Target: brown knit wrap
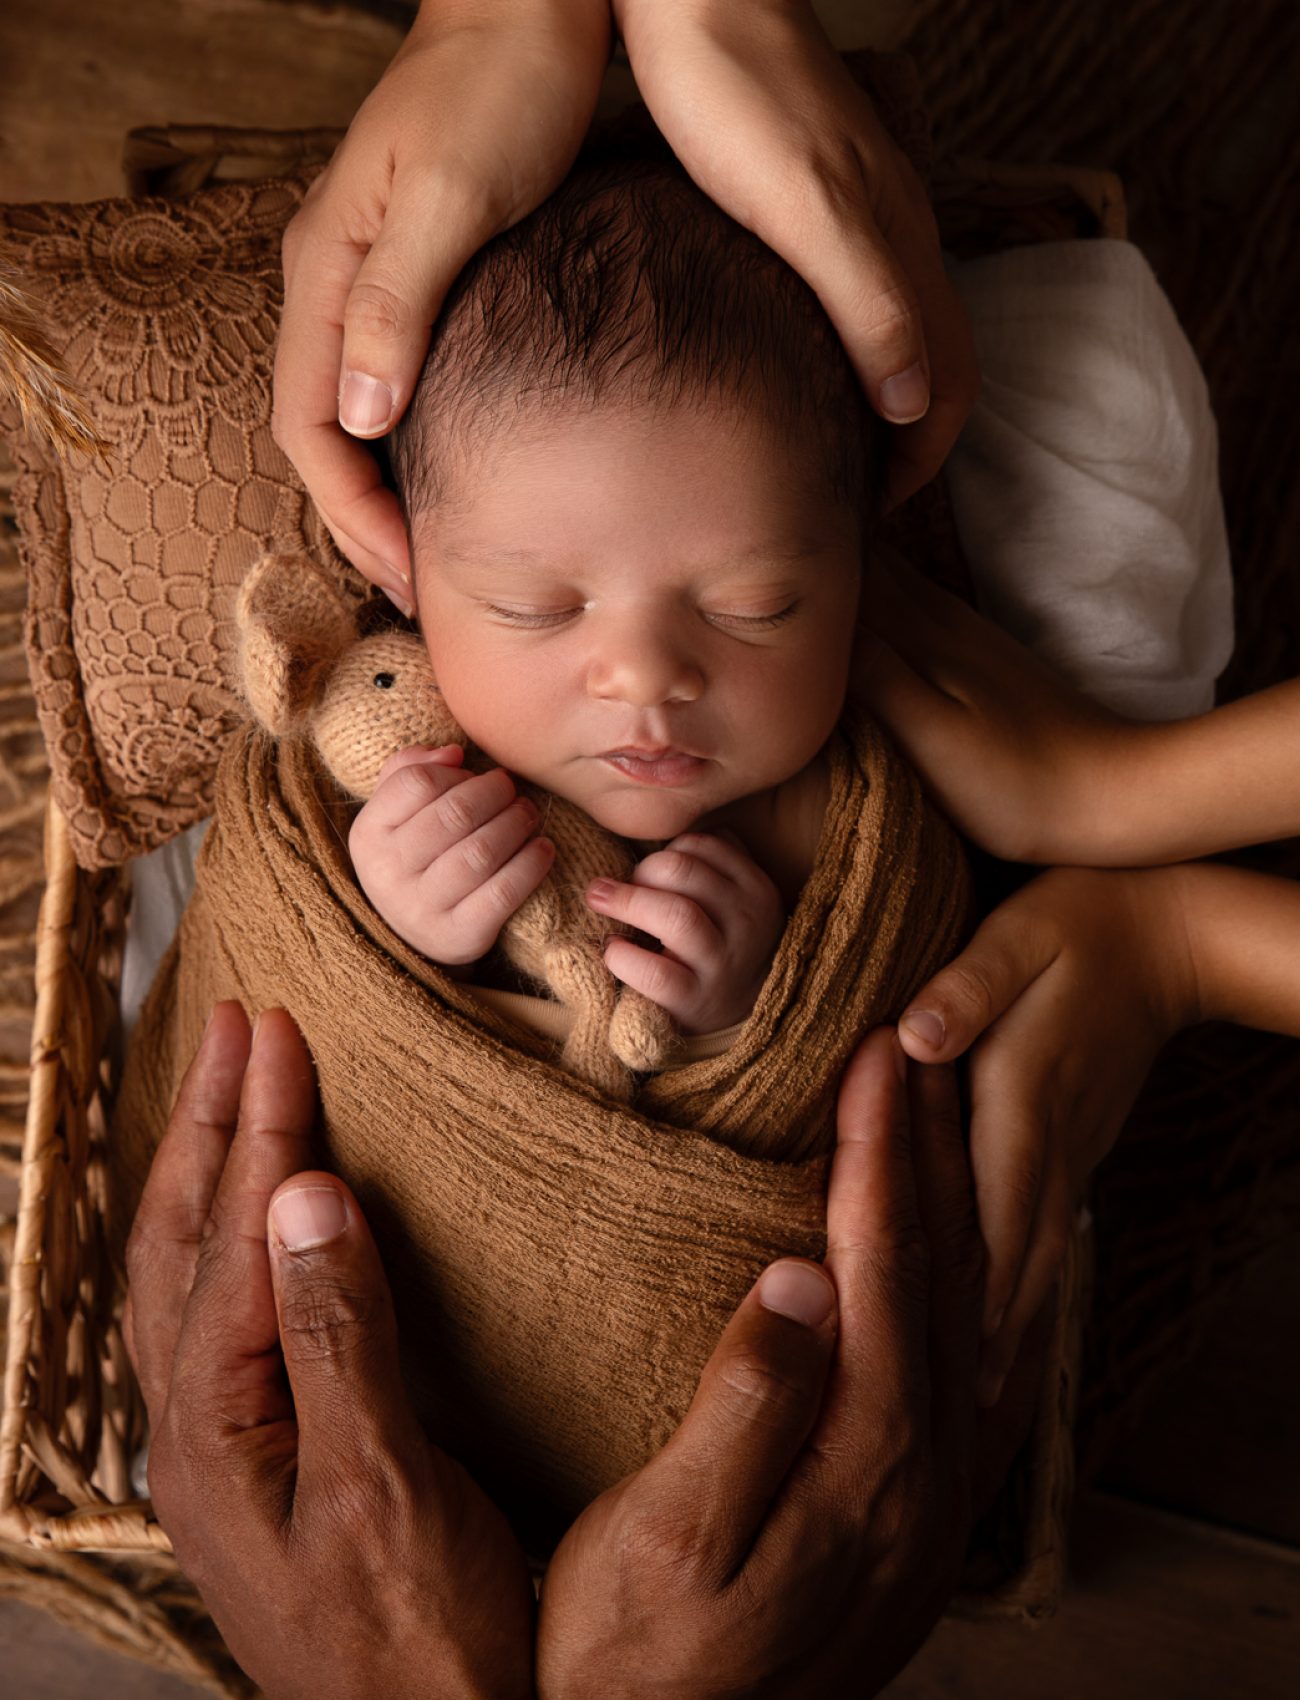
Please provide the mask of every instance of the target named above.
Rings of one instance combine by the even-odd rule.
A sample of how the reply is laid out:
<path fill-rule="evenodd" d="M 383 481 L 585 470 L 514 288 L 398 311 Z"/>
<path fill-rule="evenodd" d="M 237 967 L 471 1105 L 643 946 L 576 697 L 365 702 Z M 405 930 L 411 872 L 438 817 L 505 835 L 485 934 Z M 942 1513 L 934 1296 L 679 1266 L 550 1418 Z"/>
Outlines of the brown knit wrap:
<path fill-rule="evenodd" d="M 367 905 L 346 858 L 347 804 L 324 797 L 319 760 L 304 743 L 247 729 L 230 744 L 219 768 L 215 817 L 199 860 L 197 888 L 134 1034 L 116 1116 L 124 1225 L 213 1001 L 236 996 L 250 1013 L 277 1004 L 292 1012 L 315 1058 L 324 1115 L 320 1157 L 354 1188 L 378 1237 L 397 1300 L 408 1380 L 429 1431 L 472 1469 L 536 1553 L 546 1549 L 587 1501 L 656 1452 L 685 1414 L 701 1370 L 730 1314 L 766 1262 L 783 1253 L 819 1257 L 824 1249 L 824 1192 L 837 1080 L 859 1036 L 875 1022 L 895 1018 L 911 993 L 958 947 L 968 916 L 968 880 L 954 833 L 924 802 L 917 781 L 873 725 L 856 722 L 830 741 L 830 801 L 816 861 L 755 1009 L 730 1051 L 653 1078 L 632 1105 L 613 1103 L 554 1066 L 545 1038 L 506 1023 L 402 942 Z"/>

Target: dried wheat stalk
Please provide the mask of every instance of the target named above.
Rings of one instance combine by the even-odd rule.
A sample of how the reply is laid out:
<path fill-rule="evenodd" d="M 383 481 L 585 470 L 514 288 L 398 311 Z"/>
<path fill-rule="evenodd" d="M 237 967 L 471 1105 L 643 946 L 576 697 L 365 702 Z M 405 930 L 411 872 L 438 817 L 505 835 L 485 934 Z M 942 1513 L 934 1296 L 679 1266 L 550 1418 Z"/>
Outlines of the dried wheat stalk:
<path fill-rule="evenodd" d="M 49 341 L 38 312 L 25 293 L 13 268 L 0 259 L 0 397 L 11 396 L 17 403 L 25 430 L 34 438 L 47 444 L 62 458 L 73 452 L 103 456 L 109 449 L 85 402 L 72 385 Z"/>

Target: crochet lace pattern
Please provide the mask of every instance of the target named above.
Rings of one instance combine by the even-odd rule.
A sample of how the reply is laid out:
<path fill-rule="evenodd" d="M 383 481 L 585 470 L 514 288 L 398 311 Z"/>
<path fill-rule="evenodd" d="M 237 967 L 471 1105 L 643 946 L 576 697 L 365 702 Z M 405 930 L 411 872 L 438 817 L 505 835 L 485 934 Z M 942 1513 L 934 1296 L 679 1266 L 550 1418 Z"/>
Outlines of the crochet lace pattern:
<path fill-rule="evenodd" d="M 14 495 L 29 586 L 26 638 L 41 724 L 49 749 L 55 795 L 68 818 L 78 859 L 86 867 L 114 864 L 152 848 L 210 812 L 213 775 L 221 749 L 247 716 L 237 685 L 233 610 L 243 574 L 266 549 L 306 549 L 357 603 L 369 587 L 339 553 L 270 431 L 272 355 L 282 298 L 280 241 L 313 173 L 268 182 L 224 185 L 178 202 L 114 200 L 82 206 L 32 205 L 0 209 L 0 245 L 44 313 L 63 360 L 110 445 L 109 458 L 64 464 L 20 434 L 15 409 L 0 410 L 19 468 Z"/>

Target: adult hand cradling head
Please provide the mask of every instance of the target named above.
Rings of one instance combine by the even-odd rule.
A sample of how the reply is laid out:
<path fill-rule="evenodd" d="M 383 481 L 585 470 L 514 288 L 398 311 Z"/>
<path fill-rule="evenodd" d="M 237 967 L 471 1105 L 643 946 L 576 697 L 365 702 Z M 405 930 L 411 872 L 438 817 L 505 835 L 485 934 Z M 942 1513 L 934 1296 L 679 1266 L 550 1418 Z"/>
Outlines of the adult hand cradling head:
<path fill-rule="evenodd" d="M 382 437 L 406 411 L 443 298 L 463 265 L 486 240 L 537 207 L 564 177 L 591 122 L 609 52 L 612 13 L 649 112 L 691 176 L 716 203 L 786 259 L 815 289 L 844 343 L 874 409 L 900 426 L 893 437 L 889 498 L 901 502 L 939 469 L 975 398 L 978 376 L 969 325 L 943 267 L 935 224 L 923 187 L 828 42 L 809 6 L 716 0 L 517 0 L 490 6 L 426 0 L 410 35 L 285 235 L 285 309 L 276 364 L 274 428 L 345 554 L 404 608 L 412 604 L 408 547 L 400 513 L 373 457 L 354 439 Z"/>

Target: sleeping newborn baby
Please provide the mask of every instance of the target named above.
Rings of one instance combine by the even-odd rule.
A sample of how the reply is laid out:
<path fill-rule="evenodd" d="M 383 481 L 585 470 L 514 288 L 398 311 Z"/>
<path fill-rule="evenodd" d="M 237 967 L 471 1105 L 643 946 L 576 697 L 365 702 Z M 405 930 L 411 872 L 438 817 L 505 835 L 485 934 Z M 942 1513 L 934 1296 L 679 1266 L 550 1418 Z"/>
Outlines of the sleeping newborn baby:
<path fill-rule="evenodd" d="M 816 852 L 828 795 L 824 747 L 844 708 L 853 653 L 863 552 L 878 503 L 879 431 L 836 334 L 814 294 L 778 256 L 711 204 L 674 163 L 642 154 L 581 165 L 550 200 L 473 260 L 446 303 L 414 398 L 389 448 L 409 527 L 419 622 L 448 710 L 498 768 L 473 777 L 457 765 L 457 750 L 410 749 L 391 760 L 350 832 L 355 874 L 374 907 L 405 941 L 459 977 L 500 975 L 490 954 L 504 923 L 546 876 L 554 854 L 535 805 L 514 793 L 513 774 L 579 806 L 601 825 L 647 850 L 628 882 L 595 881 L 587 903 L 646 937 L 612 936 L 605 951 L 611 974 L 666 1008 L 686 1035 L 728 1030 L 748 1016 Z"/>
<path fill-rule="evenodd" d="M 681 1421 L 722 1328 L 764 1265 L 783 1255 L 821 1257 L 838 1085 L 864 1030 L 896 1015 L 955 949 L 968 919 L 968 885 L 958 839 L 873 721 L 847 708 L 865 543 L 876 508 L 880 445 L 850 364 L 813 294 L 783 263 L 656 157 L 610 154 L 582 162 L 554 197 L 471 262 L 449 299 L 391 458 L 409 522 L 424 646 L 449 713 L 492 768 L 471 776 L 448 750 L 399 749 L 361 810 L 296 722 L 272 732 L 252 720 L 224 750 L 192 895 L 134 1032 L 113 1127 L 124 1224 L 214 1000 L 288 1009 L 309 1046 L 320 1086 L 320 1160 L 352 1186 L 377 1231 L 398 1307 L 404 1371 L 422 1421 L 508 1514 L 531 1552 L 543 1554 L 586 1502 L 654 1455 Z M 542 820 L 515 793 L 527 781 L 632 845 L 631 878 L 588 893 L 600 916 L 624 918 L 642 938 L 609 938 L 609 970 L 668 1011 L 689 1035 L 672 1067 L 642 1070 L 632 1100 L 556 1064 L 552 1033 L 492 1000 L 558 1007 L 506 983 L 497 937 L 552 865 Z M 283 669 L 285 688 L 305 686 L 314 664 Z"/>

